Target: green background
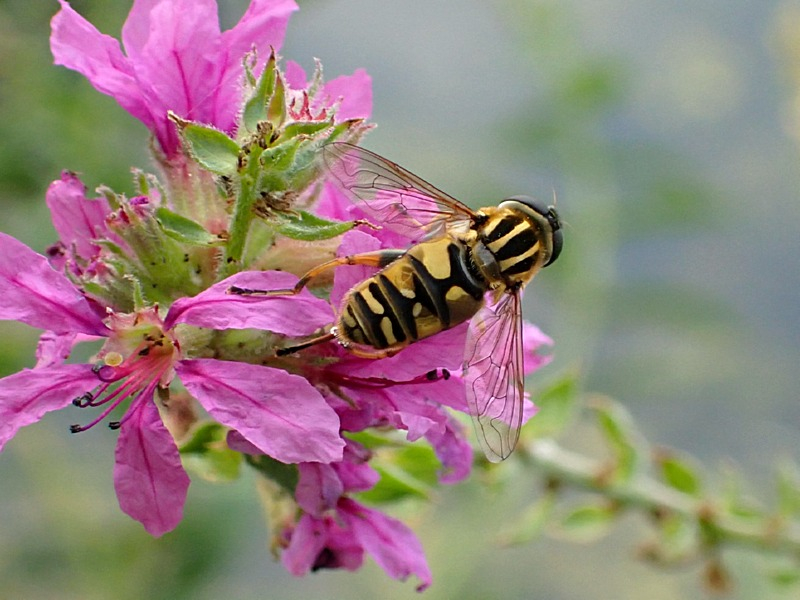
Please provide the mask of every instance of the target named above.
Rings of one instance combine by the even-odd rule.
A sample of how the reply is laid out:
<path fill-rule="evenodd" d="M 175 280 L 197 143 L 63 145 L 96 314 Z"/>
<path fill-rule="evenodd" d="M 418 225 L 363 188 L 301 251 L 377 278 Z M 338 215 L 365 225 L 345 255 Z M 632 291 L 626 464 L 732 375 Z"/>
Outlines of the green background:
<path fill-rule="evenodd" d="M 555 362 L 530 381 L 532 391 L 565 370 L 578 369 L 583 389 L 613 396 L 626 405 L 651 441 L 691 452 L 712 472 L 731 462 L 746 474 L 752 494 L 769 501 L 771 472 L 777 460 L 797 457 L 800 434 L 800 209 L 797 199 L 800 111 L 796 86 L 800 72 L 800 3 L 787 0 L 505 0 L 500 2 L 424 0 L 301 0 L 281 54 L 313 69 L 312 56 L 321 58 L 329 79 L 364 66 L 373 77 L 375 129 L 364 143 L 474 206 L 493 204 L 506 195 L 525 193 L 556 200 L 566 225 L 563 257 L 538 277 L 525 294 L 526 315 L 556 340 Z M 78 437 L 67 434 L 75 415 L 66 410 L 20 432 L 0 457 L 0 598 L 411 598 L 414 584 L 390 581 L 371 560 L 359 574 L 324 572 L 296 580 L 269 558 L 268 535 L 251 475 L 232 486 L 193 482 L 183 522 L 175 532 L 154 540 L 118 510 L 111 479 L 115 433 L 100 427 Z M 129 167 L 148 167 L 146 129 L 75 73 L 53 66 L 48 47 L 49 23 L 57 2 L 0 1 L 0 228 L 42 252 L 55 237 L 43 199 L 46 187 L 64 167 L 79 172 L 91 189 L 102 183 L 130 192 Z M 541 492 L 531 473 L 510 463 L 503 474 L 514 482 L 499 494 L 473 482 L 443 490 L 430 505 L 397 506 L 391 511 L 415 528 L 427 552 L 435 583 L 424 598 L 685 599 L 703 597 L 699 565 L 660 571 L 635 560 L 636 545 L 647 537 L 641 521 L 625 518 L 610 537 L 586 547 L 547 537 L 515 550 L 497 547 L 493 537 Z M 37 332 L 23 325 L 0 322 L 0 376 L 32 364 Z M 733 598 L 769 598 L 774 594 L 758 575 L 768 560 L 738 552 L 728 555 L 737 581 Z M 72 5 L 105 32 L 117 36 L 130 4 L 123 0 L 84 0 Z M 579 422 L 565 443 L 590 453 L 596 445 Z M 244 11 L 245 2 L 221 0 L 224 26 L 231 26 Z"/>

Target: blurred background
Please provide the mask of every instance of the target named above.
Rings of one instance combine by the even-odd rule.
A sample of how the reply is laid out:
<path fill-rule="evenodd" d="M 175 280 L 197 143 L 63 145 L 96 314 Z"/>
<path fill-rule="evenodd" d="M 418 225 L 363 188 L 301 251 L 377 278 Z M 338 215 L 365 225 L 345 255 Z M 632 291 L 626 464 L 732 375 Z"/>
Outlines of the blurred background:
<path fill-rule="evenodd" d="M 800 454 L 800 219 L 798 149 L 800 130 L 800 3 L 796 0 L 516 0 L 484 1 L 299 0 L 301 10 L 292 18 L 282 55 L 313 69 L 313 56 L 322 59 L 328 79 L 364 66 L 373 77 L 375 129 L 363 143 L 474 206 L 492 204 L 507 195 L 525 193 L 556 201 L 567 226 L 562 258 L 538 277 L 524 298 L 528 317 L 556 340 L 554 362 L 530 381 L 532 392 L 567 370 L 578 370 L 583 390 L 607 394 L 625 403 L 650 441 L 679 448 L 699 458 L 712 482 L 721 464 L 736 464 L 754 497 L 770 501 L 774 463 Z M 250 474 L 232 486 L 193 482 L 184 521 L 176 531 L 154 540 L 118 509 L 111 478 L 115 433 L 100 427 L 80 437 L 67 434 L 74 416 L 64 411 L 20 432 L 0 457 L 0 598 L 412 598 L 414 584 L 390 581 L 370 559 L 359 573 L 324 572 L 296 580 L 268 556 L 269 536 Z M 0 228 L 42 252 L 55 238 L 44 201 L 45 188 L 65 168 L 79 172 L 90 188 L 102 184 L 130 192 L 129 166 L 149 168 L 146 129 L 78 75 L 53 65 L 48 45 L 49 23 L 58 3 L 0 0 Z M 660 571 L 635 560 L 636 544 L 647 537 L 643 522 L 626 518 L 611 536 L 586 547 L 548 537 L 513 550 L 497 546 L 495 536 L 541 491 L 529 472 L 509 463 L 503 476 L 513 482 L 499 495 L 473 481 L 442 491 L 430 505 L 398 506 L 392 512 L 411 525 L 423 541 L 435 581 L 423 598 L 688 599 L 705 597 L 698 566 Z M 22 325 L 0 322 L 0 377 L 31 365 L 38 332 Z M 726 554 L 737 581 L 732 598 L 778 598 L 759 575 L 769 562 L 750 553 Z M 73 6 L 102 30 L 117 37 L 130 5 L 128 0 L 74 0 Z M 230 27 L 244 12 L 246 0 L 220 0 L 223 26 Z M 564 444 L 583 448 L 580 425 Z"/>

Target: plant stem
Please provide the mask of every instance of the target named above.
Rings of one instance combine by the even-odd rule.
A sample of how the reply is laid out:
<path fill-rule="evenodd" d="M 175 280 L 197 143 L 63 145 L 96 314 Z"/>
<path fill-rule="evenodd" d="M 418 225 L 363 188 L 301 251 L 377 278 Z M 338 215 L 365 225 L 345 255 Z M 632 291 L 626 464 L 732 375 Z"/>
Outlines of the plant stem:
<path fill-rule="evenodd" d="M 639 509 L 652 515 L 669 511 L 712 531 L 719 545 L 730 545 L 782 554 L 800 556 L 800 530 L 792 524 L 779 518 L 758 520 L 721 513 L 710 500 L 695 497 L 670 487 L 645 474 L 636 475 L 628 480 L 620 481 L 602 475 L 608 471 L 601 462 L 564 449 L 552 440 L 544 439 L 529 444 L 525 449 L 528 460 L 545 475 L 556 482 L 568 484 L 581 489 L 597 493 L 626 507 Z"/>

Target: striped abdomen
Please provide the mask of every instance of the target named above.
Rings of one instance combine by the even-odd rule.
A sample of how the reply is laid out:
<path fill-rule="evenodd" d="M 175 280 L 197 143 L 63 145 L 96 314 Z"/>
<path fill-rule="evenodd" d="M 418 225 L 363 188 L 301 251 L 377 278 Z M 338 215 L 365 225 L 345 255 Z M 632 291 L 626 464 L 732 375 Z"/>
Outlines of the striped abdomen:
<path fill-rule="evenodd" d="M 473 268 L 468 245 L 450 236 L 414 245 L 402 256 L 375 275 L 354 287 L 345 298 L 338 324 L 338 336 L 341 341 L 367 346 L 375 349 L 400 348 L 454 326 L 471 318 L 483 304 L 483 297 L 488 288 L 486 282 Z"/>

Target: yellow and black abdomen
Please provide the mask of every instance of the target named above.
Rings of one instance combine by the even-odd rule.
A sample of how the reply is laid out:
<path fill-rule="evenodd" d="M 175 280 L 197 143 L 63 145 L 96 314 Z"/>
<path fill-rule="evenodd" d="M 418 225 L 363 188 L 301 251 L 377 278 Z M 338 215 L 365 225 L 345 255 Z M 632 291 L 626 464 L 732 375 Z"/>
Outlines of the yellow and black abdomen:
<path fill-rule="evenodd" d="M 337 337 L 345 344 L 353 343 L 380 350 L 400 348 L 454 326 L 471 318 L 482 306 L 487 284 L 476 270 L 470 257 L 470 248 L 463 242 L 451 236 L 416 244 L 404 254 L 375 275 L 355 286 L 345 298 L 339 319 Z"/>

